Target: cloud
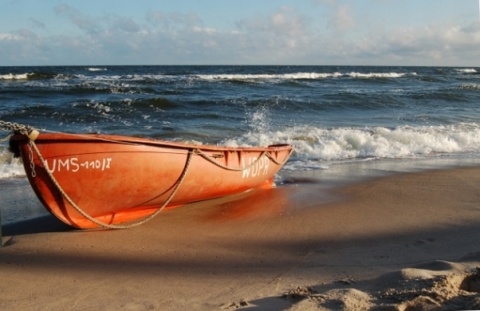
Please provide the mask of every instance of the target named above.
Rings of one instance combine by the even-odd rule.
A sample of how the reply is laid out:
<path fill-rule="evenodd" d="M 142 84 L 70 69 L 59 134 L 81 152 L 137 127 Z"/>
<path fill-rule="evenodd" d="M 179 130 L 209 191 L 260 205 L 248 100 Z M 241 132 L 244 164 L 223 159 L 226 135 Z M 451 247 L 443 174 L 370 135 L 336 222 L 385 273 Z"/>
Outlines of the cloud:
<path fill-rule="evenodd" d="M 318 5 L 322 5 L 325 4 L 331 6 L 335 5 L 337 2 L 337 0 L 312 0 L 313 3 Z"/>
<path fill-rule="evenodd" d="M 2 57 L 3 65 L 25 65 L 26 60 L 33 59 L 38 62 L 42 62 L 48 59 L 48 54 L 49 46 L 44 41 L 45 39 L 40 37 L 32 31 L 26 29 L 22 29 L 10 33 L 4 34 L 0 33 L 0 49 L 2 52 Z"/>
<path fill-rule="evenodd" d="M 29 21 L 30 25 L 31 23 L 35 28 L 42 29 L 46 29 L 46 27 L 45 23 L 42 22 L 34 18 L 30 18 Z"/>
<path fill-rule="evenodd" d="M 14 41 L 21 40 L 21 37 L 19 35 L 12 33 L 0 33 L 0 41 Z"/>
<path fill-rule="evenodd" d="M 254 18 L 237 21 L 237 30 L 240 35 L 239 49 L 247 53 L 252 54 L 247 58 L 251 59 L 255 57 L 266 59 L 279 62 L 287 62 L 292 56 L 302 54 L 310 34 L 309 25 L 309 19 L 294 9 L 289 7 L 281 7 L 278 11 L 274 12 L 267 16 L 263 15 L 258 15 Z M 256 50 L 256 54 L 251 52 Z"/>
<path fill-rule="evenodd" d="M 116 16 L 112 16 L 108 19 L 109 27 L 110 31 L 115 31 L 127 33 L 137 33 L 141 31 L 141 29 L 139 25 L 131 18 L 127 17 Z"/>
<path fill-rule="evenodd" d="M 389 44 L 389 51 L 397 56 L 412 57 L 434 61 L 452 63 L 462 63 L 464 58 L 470 59 L 475 55 L 480 55 L 480 27 L 474 25 L 479 23 L 474 23 L 465 28 L 455 25 L 444 26 L 438 25 L 432 25 L 420 28 L 413 28 L 397 31 L 396 40 L 390 37 Z"/>
<path fill-rule="evenodd" d="M 171 31 L 178 30 L 190 30 L 196 28 L 203 27 L 204 24 L 202 20 L 197 14 L 193 12 L 187 13 L 170 13 L 156 10 L 147 12 L 146 16 L 146 20 L 154 27 L 158 29 L 166 31 L 171 30 Z"/>
<path fill-rule="evenodd" d="M 336 55 L 341 55 L 341 59 L 350 59 L 351 63 L 363 64 L 396 65 L 450 66 L 455 65 L 459 66 L 464 65 L 475 64 L 476 55 L 480 55 L 480 23 L 476 22 L 462 28 L 456 25 L 432 25 L 421 27 L 414 27 L 398 28 L 388 33 L 373 31 L 362 37 L 354 40 L 340 40 L 331 46 L 330 55 L 333 59 Z"/>
<path fill-rule="evenodd" d="M 3 56 L 2 65 L 85 64 L 269 64 L 400 65 L 475 65 L 480 54 L 480 22 L 475 22 L 462 27 L 454 24 L 439 24 L 416 27 L 398 27 L 387 31 L 381 28 L 360 28 L 352 7 L 325 0 L 315 2 L 331 5 L 326 12 L 321 10 L 323 24 L 315 24 L 312 18 L 292 7 L 284 6 L 272 11 L 237 20 L 230 29 L 218 29 L 209 25 L 195 12 L 183 13 L 157 11 L 146 11 L 143 20 L 129 16 L 84 14 L 73 7 L 63 4 L 55 7 L 55 13 L 66 20 L 78 30 L 74 33 L 50 34 L 32 19 L 30 24 L 32 28 L 0 33 L 0 48 Z M 40 36 L 36 31 L 43 31 Z"/>
<path fill-rule="evenodd" d="M 100 23 L 101 19 L 97 19 L 92 17 L 88 17 L 86 16 L 76 9 L 66 4 L 60 4 L 55 7 L 55 13 L 59 15 L 67 18 L 75 25 L 80 29 L 85 31 L 90 34 L 94 34 L 103 31 Z"/>
<path fill-rule="evenodd" d="M 350 6 L 348 5 L 343 5 L 339 7 L 338 7 L 333 15 L 328 22 L 329 26 L 332 26 L 335 30 L 343 32 L 352 29 L 356 26 L 356 22 L 353 16 L 352 15 L 352 10 Z"/>

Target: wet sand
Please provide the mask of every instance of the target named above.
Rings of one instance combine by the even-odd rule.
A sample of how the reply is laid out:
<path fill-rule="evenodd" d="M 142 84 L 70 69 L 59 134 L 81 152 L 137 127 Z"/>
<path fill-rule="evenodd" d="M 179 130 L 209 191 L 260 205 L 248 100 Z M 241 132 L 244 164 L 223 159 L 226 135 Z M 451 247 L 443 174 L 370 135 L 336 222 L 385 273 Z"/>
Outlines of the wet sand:
<path fill-rule="evenodd" d="M 475 268 L 480 266 L 480 168 L 463 168 L 383 177 L 328 191 L 314 183 L 296 184 L 236 197 L 188 205 L 162 214 L 144 225 L 129 230 L 72 230 L 50 216 L 3 227 L 4 241 L 9 241 L 0 251 L 0 309 L 5 310 L 338 310 L 416 310 L 480 309 L 480 277 Z M 9 199 L 4 189 L 0 190 L 1 197 Z"/>

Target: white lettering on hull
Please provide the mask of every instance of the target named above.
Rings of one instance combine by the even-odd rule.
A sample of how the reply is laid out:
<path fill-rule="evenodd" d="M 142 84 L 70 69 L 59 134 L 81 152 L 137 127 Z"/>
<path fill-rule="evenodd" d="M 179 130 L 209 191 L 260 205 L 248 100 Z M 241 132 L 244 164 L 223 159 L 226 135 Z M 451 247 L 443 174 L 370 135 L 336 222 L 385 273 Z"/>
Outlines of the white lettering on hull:
<path fill-rule="evenodd" d="M 264 156 L 259 159 L 257 157 L 249 158 L 248 160 L 242 159 L 242 167 L 243 169 L 242 174 L 242 178 L 256 177 L 258 176 L 267 175 L 270 162 L 268 158 Z"/>
<path fill-rule="evenodd" d="M 46 160 L 47 168 L 51 173 L 64 171 L 71 172 L 75 173 L 81 170 L 97 170 L 104 171 L 111 168 L 112 158 L 106 158 L 88 161 L 80 161 L 77 157 L 68 158 L 63 160 L 61 159 Z"/>

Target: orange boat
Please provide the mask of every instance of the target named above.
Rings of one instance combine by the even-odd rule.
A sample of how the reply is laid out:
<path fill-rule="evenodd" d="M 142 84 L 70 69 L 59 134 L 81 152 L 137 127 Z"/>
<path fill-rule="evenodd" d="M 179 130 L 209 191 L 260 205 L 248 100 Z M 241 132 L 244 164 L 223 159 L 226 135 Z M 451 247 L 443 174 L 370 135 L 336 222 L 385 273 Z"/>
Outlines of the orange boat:
<path fill-rule="evenodd" d="M 226 147 L 177 143 L 150 139 L 108 135 L 88 134 L 40 133 L 29 128 L 28 133 L 24 130 L 18 131 L 10 140 L 11 149 L 17 156 L 21 156 L 30 183 L 41 202 L 52 214 L 65 223 L 78 228 L 93 228 L 98 227 L 123 228 L 136 226 L 152 218 L 165 208 L 176 207 L 187 203 L 234 194 L 257 188 L 269 188 L 273 186 L 273 177 L 288 159 L 292 151 L 292 146 L 287 144 L 273 145 L 264 148 L 250 147 Z"/>

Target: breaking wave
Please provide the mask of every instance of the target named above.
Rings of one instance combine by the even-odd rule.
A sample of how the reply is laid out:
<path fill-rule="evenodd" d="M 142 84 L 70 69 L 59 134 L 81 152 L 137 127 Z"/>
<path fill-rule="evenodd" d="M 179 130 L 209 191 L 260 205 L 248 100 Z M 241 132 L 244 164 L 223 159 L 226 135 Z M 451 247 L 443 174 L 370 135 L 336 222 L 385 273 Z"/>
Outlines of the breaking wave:
<path fill-rule="evenodd" d="M 462 73 L 473 74 L 477 73 L 477 70 L 473 68 L 463 68 L 461 69 L 457 69 L 455 70 Z"/>
<path fill-rule="evenodd" d="M 49 72 L 36 72 L 32 73 L 16 73 L 0 74 L 0 80 L 36 80 L 40 79 L 65 80 L 73 79 L 95 81 L 149 81 L 165 81 L 188 80 L 219 81 L 236 81 L 289 80 L 314 80 L 343 78 L 366 79 L 392 79 L 401 78 L 407 76 L 416 76 L 415 72 L 404 73 L 398 72 L 372 72 L 368 73 L 356 72 L 329 72 L 325 73 L 319 72 L 302 72 L 274 74 L 182 74 L 180 75 L 156 73 L 158 74 L 135 74 L 125 75 L 103 74 L 92 77 L 87 74 L 77 73 L 58 73 L 54 74 Z M 94 73 L 108 71 L 108 68 L 90 67 L 85 71 Z"/>
<path fill-rule="evenodd" d="M 86 70 L 93 72 L 102 71 L 107 71 L 108 69 L 104 67 L 90 67 Z"/>
<path fill-rule="evenodd" d="M 465 123 L 448 126 L 403 126 L 395 128 L 378 127 L 352 128 L 354 127 L 328 128 L 305 126 L 290 127 L 283 130 L 268 130 L 268 125 L 261 123 L 261 126 L 237 138 L 224 140 L 218 144 L 232 147 L 245 146 L 265 146 L 278 143 L 290 143 L 294 145 L 295 149 L 292 160 L 296 162 L 295 169 L 304 170 L 324 168 L 327 163 L 333 161 L 363 161 L 367 159 L 384 159 L 425 158 L 446 155 L 479 154 L 480 150 L 480 124 L 474 123 Z M 21 176 L 25 175 L 21 162 L 13 158 L 6 148 L 0 147 L 0 179 Z M 261 118 L 261 116 L 252 116 L 252 118 Z"/>
<path fill-rule="evenodd" d="M 317 163 L 319 168 L 329 161 L 342 161 L 347 160 L 362 161 L 366 159 L 392 159 L 433 157 L 443 155 L 479 154 L 480 150 L 480 125 L 476 123 L 467 123 L 448 126 L 403 126 L 391 129 L 386 127 L 360 128 L 347 127 L 339 128 L 321 128 L 309 126 L 292 127 L 284 131 L 264 132 L 251 132 L 239 139 L 231 139 L 224 142 L 228 146 L 249 146 L 274 144 L 280 142 L 288 142 L 295 146 L 294 158 L 298 161 L 306 163 L 304 167 L 300 166 L 296 169 L 304 169 L 311 168 L 312 161 Z"/>
<path fill-rule="evenodd" d="M 0 76 L 0 80 L 26 80 L 31 76 L 34 74 L 30 73 L 26 73 L 16 74 L 11 73 L 7 74 L 1 74 Z"/>
<path fill-rule="evenodd" d="M 331 162 L 363 161 L 373 159 L 429 158 L 445 155 L 462 158 L 466 155 L 480 158 L 480 112 L 478 104 L 480 85 L 478 68 L 422 67 L 309 66 L 91 66 L 38 67 L 0 67 L 0 91 L 3 97 L 0 107 L 0 119 L 27 124 L 52 131 L 81 132 L 94 132 L 177 140 L 193 140 L 206 144 L 262 146 L 279 143 L 291 143 L 296 147 L 293 159 L 301 170 L 327 165 Z M 4 143 L 0 145 L 0 179 L 23 176 L 23 168 L 19 160 L 12 158 Z"/>
<path fill-rule="evenodd" d="M 0 179 L 19 177 L 25 176 L 25 172 L 22 163 L 19 159 L 14 158 L 12 153 L 10 153 L 6 147 L 0 145 Z"/>
<path fill-rule="evenodd" d="M 395 72 L 381 73 L 367 73 L 355 72 L 343 73 L 339 72 L 327 73 L 305 72 L 300 72 L 296 73 L 276 74 L 225 74 L 203 75 L 196 75 L 198 79 L 214 81 L 219 80 L 249 80 L 253 81 L 260 80 L 313 80 L 335 78 L 347 78 L 370 79 L 388 79 L 401 78 L 410 75 L 416 75 L 416 72 L 408 73 L 399 73 Z"/>

